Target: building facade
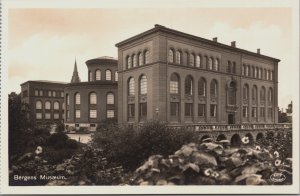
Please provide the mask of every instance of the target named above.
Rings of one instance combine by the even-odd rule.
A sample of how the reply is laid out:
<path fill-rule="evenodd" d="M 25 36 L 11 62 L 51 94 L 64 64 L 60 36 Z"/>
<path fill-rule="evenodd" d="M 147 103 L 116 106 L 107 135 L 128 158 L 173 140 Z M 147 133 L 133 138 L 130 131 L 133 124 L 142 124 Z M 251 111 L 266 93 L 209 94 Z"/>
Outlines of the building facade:
<path fill-rule="evenodd" d="M 80 79 L 78 75 L 76 61 L 75 63 L 73 75 L 70 83 L 66 85 L 64 89 L 66 106 L 65 121 L 66 129 L 71 131 L 72 130 L 87 129 L 85 130 L 95 131 L 97 126 L 101 121 L 109 119 L 116 119 L 118 110 L 117 109 L 118 101 L 117 90 L 118 73 L 117 70 L 117 60 L 110 57 L 102 57 L 98 58 L 85 61 L 88 69 L 88 82 L 80 82 Z"/>
<path fill-rule="evenodd" d="M 118 122 L 122 124 L 143 122 L 147 120 L 156 119 L 172 124 L 264 124 L 270 124 L 277 123 L 277 115 L 278 75 L 278 64 L 280 60 L 260 54 L 260 49 L 256 53 L 237 48 L 235 41 L 228 45 L 220 43 L 216 39 L 208 40 L 171 29 L 156 24 L 154 28 L 118 43 L 118 69 L 119 73 L 118 90 L 118 102 L 122 107 L 118 107 Z"/>
<path fill-rule="evenodd" d="M 67 83 L 48 81 L 28 81 L 21 84 L 21 96 L 22 102 L 28 104 L 29 110 L 29 114 L 28 118 L 33 126 L 38 126 L 51 125 L 57 123 L 64 123 L 64 88 Z"/>

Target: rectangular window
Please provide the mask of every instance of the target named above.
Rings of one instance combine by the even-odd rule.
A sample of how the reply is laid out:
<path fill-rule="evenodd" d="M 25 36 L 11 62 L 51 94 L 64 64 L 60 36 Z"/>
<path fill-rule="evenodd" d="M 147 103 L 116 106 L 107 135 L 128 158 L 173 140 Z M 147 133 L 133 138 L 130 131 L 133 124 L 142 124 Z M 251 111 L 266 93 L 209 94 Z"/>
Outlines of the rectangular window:
<path fill-rule="evenodd" d="M 147 117 L 147 103 L 140 103 L 139 112 L 139 116 L 142 117 Z"/>
<path fill-rule="evenodd" d="M 52 93 L 53 97 L 56 97 L 56 91 L 53 91 Z"/>
<path fill-rule="evenodd" d="M 248 117 L 248 106 L 243 106 L 243 117 L 246 118 Z"/>
<path fill-rule="evenodd" d="M 133 118 L 135 115 L 135 104 L 128 104 L 128 116 L 129 118 Z"/>
<path fill-rule="evenodd" d="M 206 112 L 206 104 L 198 104 L 198 116 L 202 117 L 207 116 L 204 114 L 206 114 L 205 110 Z"/>
<path fill-rule="evenodd" d="M 48 96 L 51 97 L 52 95 L 52 91 L 48 91 Z"/>
<path fill-rule="evenodd" d="M 107 118 L 114 118 L 114 110 L 107 110 Z"/>
<path fill-rule="evenodd" d="M 75 110 L 75 118 L 79 119 L 81 115 L 81 114 L 80 110 Z"/>
<path fill-rule="evenodd" d="M 61 92 L 61 97 L 64 97 L 64 92 Z"/>
<path fill-rule="evenodd" d="M 49 113 L 45 113 L 45 119 L 51 119 L 51 114 Z"/>
<path fill-rule="evenodd" d="M 42 119 L 42 113 L 36 113 L 36 119 Z"/>
<path fill-rule="evenodd" d="M 170 93 L 174 94 L 178 94 L 178 89 L 179 89 L 178 85 L 178 81 L 170 81 Z"/>
<path fill-rule="evenodd" d="M 171 106 L 170 107 L 171 111 L 170 115 L 173 116 L 179 116 L 179 103 L 177 102 L 171 102 Z"/>
<path fill-rule="evenodd" d="M 193 116 L 193 104 L 191 103 L 185 103 L 185 116 Z"/>
<path fill-rule="evenodd" d="M 255 118 L 257 117 L 257 109 L 258 108 L 254 107 L 252 109 L 252 117 Z"/>
<path fill-rule="evenodd" d="M 211 104 L 210 107 L 210 116 L 212 117 L 216 117 L 217 115 L 217 105 L 215 104 Z"/>
<path fill-rule="evenodd" d="M 69 110 L 67 110 L 66 112 L 66 116 L 67 122 L 69 120 L 69 116 L 70 116 Z"/>
<path fill-rule="evenodd" d="M 39 96 L 43 96 L 43 91 L 41 89 L 39 92 Z"/>
<path fill-rule="evenodd" d="M 273 109 L 272 108 L 268 108 L 268 117 L 271 118 L 273 117 Z"/>
<path fill-rule="evenodd" d="M 35 96 L 39 96 L 39 91 L 37 90 L 35 90 Z"/>
<path fill-rule="evenodd" d="M 92 118 L 97 118 L 97 110 L 90 110 L 89 113 L 89 117 Z"/>
<path fill-rule="evenodd" d="M 54 119 L 59 119 L 59 114 L 58 113 L 54 113 Z"/>
<path fill-rule="evenodd" d="M 260 108 L 260 117 L 265 117 L 265 108 Z"/>

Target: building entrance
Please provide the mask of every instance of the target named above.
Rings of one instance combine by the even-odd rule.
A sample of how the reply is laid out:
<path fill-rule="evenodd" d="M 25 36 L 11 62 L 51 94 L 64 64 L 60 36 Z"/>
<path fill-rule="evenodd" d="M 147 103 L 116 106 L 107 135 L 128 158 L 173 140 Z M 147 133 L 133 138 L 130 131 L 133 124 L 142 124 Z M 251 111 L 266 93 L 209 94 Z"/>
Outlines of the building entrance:
<path fill-rule="evenodd" d="M 228 114 L 228 124 L 235 124 L 235 115 L 233 114 Z"/>

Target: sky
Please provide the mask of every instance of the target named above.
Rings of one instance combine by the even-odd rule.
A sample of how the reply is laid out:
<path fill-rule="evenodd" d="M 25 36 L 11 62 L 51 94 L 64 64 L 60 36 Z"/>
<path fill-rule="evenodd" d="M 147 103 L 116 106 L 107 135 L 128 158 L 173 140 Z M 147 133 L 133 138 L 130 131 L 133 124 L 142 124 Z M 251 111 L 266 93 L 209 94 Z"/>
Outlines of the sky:
<path fill-rule="evenodd" d="M 280 108 L 286 108 L 292 99 L 294 90 L 291 86 L 291 82 L 297 78 L 291 78 L 299 67 L 292 62 L 292 20 L 291 9 L 282 7 L 264 8 L 194 8 L 94 8 L 70 9 L 58 8 L 48 9 L 44 8 L 24 9 L 9 9 L 8 16 L 8 87 L 9 91 L 20 92 L 20 84 L 29 80 L 47 80 L 67 82 L 71 81 L 74 63 L 76 57 L 79 75 L 82 81 L 87 81 L 87 69 L 85 63 L 88 59 L 104 56 L 117 57 L 117 49 L 114 45 L 123 40 L 152 28 L 158 24 L 190 34 L 208 39 L 218 36 L 218 42 L 230 45 L 230 41 L 236 41 L 236 47 L 255 52 L 257 48 L 261 48 L 261 54 L 281 59 L 279 66 L 279 91 L 278 95 Z"/>

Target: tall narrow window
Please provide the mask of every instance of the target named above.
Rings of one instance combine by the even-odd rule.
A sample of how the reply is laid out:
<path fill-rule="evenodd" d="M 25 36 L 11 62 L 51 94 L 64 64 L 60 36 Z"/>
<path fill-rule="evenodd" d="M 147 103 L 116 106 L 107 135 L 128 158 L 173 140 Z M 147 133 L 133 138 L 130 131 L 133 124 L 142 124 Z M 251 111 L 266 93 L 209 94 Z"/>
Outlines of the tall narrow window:
<path fill-rule="evenodd" d="M 243 106 L 243 117 L 246 118 L 248 117 L 248 106 Z"/>
<path fill-rule="evenodd" d="M 114 104 L 114 94 L 112 93 L 108 93 L 107 96 L 107 104 Z"/>
<path fill-rule="evenodd" d="M 135 54 L 132 55 L 133 67 L 136 67 L 137 65 L 137 59 Z"/>
<path fill-rule="evenodd" d="M 130 118 L 134 118 L 135 114 L 135 104 L 128 104 L 128 117 Z"/>
<path fill-rule="evenodd" d="M 210 116 L 212 117 L 216 117 L 217 115 L 217 105 L 215 104 L 211 104 L 210 107 Z"/>
<path fill-rule="evenodd" d="M 244 84 L 243 91 L 243 98 L 244 100 L 248 100 L 249 94 L 249 88 L 247 84 Z"/>
<path fill-rule="evenodd" d="M 97 104 L 97 97 L 96 93 L 92 92 L 91 94 L 90 92 L 90 98 L 89 96 L 90 100 L 90 104 Z"/>
<path fill-rule="evenodd" d="M 246 66 L 245 76 L 249 76 L 249 66 Z"/>
<path fill-rule="evenodd" d="M 51 105 L 50 101 L 46 101 L 45 104 L 45 108 L 46 110 L 50 110 L 51 109 Z"/>
<path fill-rule="evenodd" d="M 268 100 L 271 104 L 273 100 L 273 92 L 272 88 L 269 88 L 268 95 Z"/>
<path fill-rule="evenodd" d="M 131 68 L 132 64 L 131 66 L 131 57 L 129 56 L 128 55 L 126 59 L 127 63 L 127 68 Z"/>
<path fill-rule="evenodd" d="M 115 81 L 118 81 L 118 72 L 116 70 L 115 75 Z"/>
<path fill-rule="evenodd" d="M 140 66 L 144 64 L 143 59 L 143 54 L 141 51 L 138 55 L 138 60 L 139 64 L 138 62 L 139 66 Z"/>
<path fill-rule="evenodd" d="M 267 70 L 267 75 L 266 79 L 269 80 L 270 72 L 271 71 Z"/>
<path fill-rule="evenodd" d="M 271 71 L 270 74 L 270 80 L 273 80 L 273 71 Z"/>
<path fill-rule="evenodd" d="M 78 105 L 79 105 L 81 101 L 80 98 L 80 93 L 76 93 L 75 96 L 75 104 Z"/>
<path fill-rule="evenodd" d="M 187 76 L 185 80 L 185 95 L 192 95 L 193 93 L 193 80 L 191 76 Z"/>
<path fill-rule="evenodd" d="M 56 97 L 56 91 L 53 91 L 52 93 L 53 97 Z"/>
<path fill-rule="evenodd" d="M 185 103 L 185 116 L 186 116 L 188 117 L 193 116 L 193 104 L 191 103 Z"/>
<path fill-rule="evenodd" d="M 226 73 L 231 73 L 231 61 L 228 61 L 226 71 L 228 72 Z"/>
<path fill-rule="evenodd" d="M 100 70 L 96 70 L 96 80 L 101 80 L 101 71 Z"/>
<path fill-rule="evenodd" d="M 173 73 L 171 77 L 170 84 L 170 93 L 173 94 L 178 94 L 179 92 L 179 78 L 177 74 Z"/>
<path fill-rule="evenodd" d="M 54 110 L 59 110 L 59 102 L 57 101 L 55 101 L 53 107 L 54 105 Z"/>
<path fill-rule="evenodd" d="M 199 55 L 197 55 L 196 58 L 196 67 L 198 67 L 199 68 L 201 64 L 201 59 Z"/>
<path fill-rule="evenodd" d="M 236 74 L 236 62 L 233 62 L 232 69 L 232 73 L 235 74 Z"/>
<path fill-rule="evenodd" d="M 111 71 L 110 70 L 106 70 L 106 80 L 111 80 Z"/>
<path fill-rule="evenodd" d="M 179 103 L 177 102 L 171 102 L 170 105 L 170 111 L 171 109 L 170 115 L 173 116 L 179 116 Z"/>
<path fill-rule="evenodd" d="M 198 82 L 198 95 L 201 96 L 206 96 L 206 82 L 204 78 L 200 78 Z"/>
<path fill-rule="evenodd" d="M 181 52 L 177 50 L 176 53 L 176 62 L 177 64 L 181 64 Z"/>
<path fill-rule="evenodd" d="M 66 94 L 66 105 L 68 106 L 70 102 L 69 95 L 70 94 Z"/>
<path fill-rule="evenodd" d="M 216 58 L 214 62 L 214 70 L 217 71 L 219 70 L 219 59 Z"/>
<path fill-rule="evenodd" d="M 40 101 L 36 101 L 36 109 L 42 109 L 42 102 Z"/>
<path fill-rule="evenodd" d="M 89 81 L 93 81 L 93 76 L 92 78 L 93 75 L 91 71 L 89 71 Z"/>
<path fill-rule="evenodd" d="M 81 117 L 81 111 L 79 110 L 75 110 L 75 118 L 78 119 Z"/>
<path fill-rule="evenodd" d="M 135 95 L 135 85 L 134 78 L 131 77 L 128 82 L 128 95 L 133 96 Z"/>
<path fill-rule="evenodd" d="M 210 93 L 211 97 L 217 97 L 217 84 L 216 80 L 212 80 L 210 86 Z"/>
<path fill-rule="evenodd" d="M 206 114 L 205 110 L 206 112 L 206 105 L 204 104 L 198 104 L 198 116 L 202 117 L 207 116 L 204 114 Z"/>
<path fill-rule="evenodd" d="M 139 111 L 139 115 L 142 120 L 146 118 L 147 116 L 147 103 L 140 103 L 139 106 L 140 104 Z"/>
<path fill-rule="evenodd" d="M 263 86 L 260 91 L 260 102 L 263 104 L 265 100 L 265 89 Z"/>
<path fill-rule="evenodd" d="M 257 100 L 257 87 L 255 86 L 253 86 L 252 91 L 252 102 L 255 104 Z"/>
<path fill-rule="evenodd" d="M 39 91 L 37 90 L 35 90 L 35 96 L 39 96 Z"/>
<path fill-rule="evenodd" d="M 233 80 L 232 82 L 230 82 L 228 89 L 228 104 L 231 105 L 236 105 L 236 84 Z"/>
<path fill-rule="evenodd" d="M 211 56 L 208 60 L 208 66 L 209 70 L 212 70 L 213 68 L 213 60 Z"/>
<path fill-rule="evenodd" d="M 174 63 L 174 52 L 171 48 L 169 51 L 169 61 L 170 63 Z"/>
<path fill-rule="evenodd" d="M 150 51 L 148 50 L 146 50 L 144 54 L 145 61 L 143 62 L 146 64 L 150 63 Z"/>
<path fill-rule="evenodd" d="M 195 55 L 194 54 L 190 54 L 190 59 L 189 60 L 190 66 L 194 67 L 195 63 Z"/>
<path fill-rule="evenodd" d="M 144 75 L 143 74 L 140 80 L 140 94 L 142 95 L 147 94 L 147 77 Z"/>
<path fill-rule="evenodd" d="M 252 107 L 252 115 L 250 115 L 254 118 L 258 117 L 257 116 L 257 108 L 256 107 Z"/>
<path fill-rule="evenodd" d="M 265 109 L 266 108 L 262 107 L 260 109 L 260 117 L 265 117 Z"/>

